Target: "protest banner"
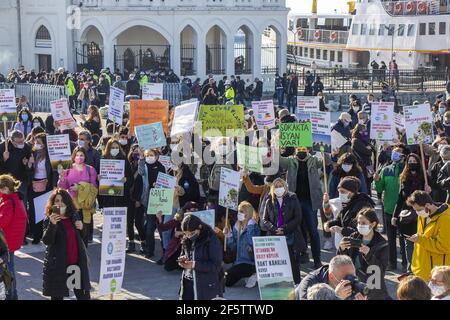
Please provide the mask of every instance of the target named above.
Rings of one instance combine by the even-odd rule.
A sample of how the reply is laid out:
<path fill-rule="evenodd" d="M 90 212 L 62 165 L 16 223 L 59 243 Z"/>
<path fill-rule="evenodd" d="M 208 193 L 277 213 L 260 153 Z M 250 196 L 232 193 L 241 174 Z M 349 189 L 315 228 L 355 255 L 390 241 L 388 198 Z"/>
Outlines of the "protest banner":
<path fill-rule="evenodd" d="M 349 141 L 347 138 L 342 135 L 337 131 L 336 130 L 332 130 L 331 133 L 331 145 L 332 151 L 334 151 L 338 150 Z"/>
<path fill-rule="evenodd" d="M 33 199 L 35 214 L 35 224 L 36 224 L 44 220 L 45 216 L 46 207 L 48 199 L 49 199 L 53 192 L 53 190 L 48 192 Z"/>
<path fill-rule="evenodd" d="M 433 141 L 433 122 L 432 115 L 430 111 L 430 106 L 427 104 L 420 104 L 422 105 L 404 106 L 404 114 L 405 124 L 407 143 L 408 145 L 427 144 L 431 144 Z"/>
<path fill-rule="evenodd" d="M 240 172 L 234 171 L 230 169 L 222 167 L 220 176 L 219 197 L 219 205 L 226 208 L 236 211 L 238 210 L 238 193 L 240 185 Z"/>
<path fill-rule="evenodd" d="M 173 205 L 174 194 L 175 190 L 174 189 L 160 188 L 151 188 L 149 195 L 147 214 L 154 215 L 160 212 L 164 215 L 172 215 Z"/>
<path fill-rule="evenodd" d="M 142 99 L 145 100 L 163 100 L 164 83 L 145 83 L 142 89 Z"/>
<path fill-rule="evenodd" d="M 55 125 L 60 131 L 76 128 L 78 126 L 69 109 L 68 100 L 64 98 L 59 100 L 51 101 L 50 105 L 51 113 L 54 119 Z"/>
<path fill-rule="evenodd" d="M 159 160 L 158 161 L 165 167 L 166 171 L 166 172 L 175 167 L 176 166 L 172 163 L 171 158 L 170 156 L 161 156 L 163 155 L 159 156 Z"/>
<path fill-rule="evenodd" d="M 393 138 L 394 139 L 393 143 L 401 141 L 401 139 L 403 135 L 405 132 L 405 120 L 403 114 L 399 113 L 394 113 L 395 134 Z"/>
<path fill-rule="evenodd" d="M 319 105 L 320 105 L 319 97 L 315 96 L 297 96 L 297 109 L 301 111 L 305 111 L 309 112 L 314 111 L 320 111 Z"/>
<path fill-rule="evenodd" d="M 311 117 L 312 134 L 313 144 L 313 151 L 327 153 L 331 153 L 331 116 L 329 112 L 314 111 L 310 113 Z"/>
<path fill-rule="evenodd" d="M 177 184 L 176 177 L 160 172 L 159 171 L 157 178 L 157 180 L 155 184 L 155 188 L 162 188 L 175 189 L 175 188 Z"/>
<path fill-rule="evenodd" d="M 139 146 L 144 150 L 157 148 L 166 146 L 167 144 L 166 138 L 164 132 L 161 121 L 160 122 L 150 124 L 137 126 L 135 128 L 135 134 L 138 141 Z"/>
<path fill-rule="evenodd" d="M 70 143 L 69 136 L 70 135 L 66 134 L 61 135 L 47 135 L 47 148 L 50 161 L 53 169 L 59 171 L 62 169 L 68 169 L 72 167 L 72 163 Z"/>
<path fill-rule="evenodd" d="M 239 129 L 244 133 L 244 107 L 241 105 L 218 105 L 214 106 L 208 105 L 201 105 L 200 108 L 198 119 L 202 124 L 202 137 L 235 137 L 239 135 L 239 133 L 235 131 Z"/>
<path fill-rule="evenodd" d="M 17 113 L 16 114 L 17 109 L 16 104 L 15 89 L 0 89 L 0 120 L 3 122 L 12 121 L 16 121 Z"/>
<path fill-rule="evenodd" d="M 290 258 L 285 236 L 268 236 L 266 237 L 253 237 L 253 241 L 255 264 L 260 295 L 261 300 L 295 300 L 295 286 L 292 273 Z"/>
<path fill-rule="evenodd" d="M 125 160 L 100 159 L 100 174 L 101 178 L 99 182 L 99 195 L 110 196 L 124 196 L 124 184 L 123 179 L 125 176 Z"/>
<path fill-rule="evenodd" d="M 279 124 L 280 134 L 280 147 L 312 147 L 313 143 L 312 142 L 312 129 L 310 121 L 305 123 L 283 123 Z"/>
<path fill-rule="evenodd" d="M 267 148 L 259 148 L 238 143 L 236 144 L 237 150 L 237 161 L 238 165 L 242 168 L 246 168 L 251 171 L 258 173 L 262 173 L 263 167 L 262 161 L 263 155 L 267 154 L 268 150 Z"/>
<path fill-rule="evenodd" d="M 111 86 L 110 89 L 109 105 L 108 112 L 108 119 L 114 122 L 119 125 L 123 124 L 124 99 L 125 92 L 122 90 L 118 88 Z"/>
<path fill-rule="evenodd" d="M 374 140 L 383 141 L 392 141 L 393 137 L 394 129 L 394 102 L 373 102 L 371 110 L 371 119 L 370 138 Z"/>
<path fill-rule="evenodd" d="M 120 293 L 123 281 L 125 265 L 126 243 L 127 208 L 110 208 L 103 208 L 103 223 L 101 247 L 101 259 L 99 285 L 99 296 L 110 295 L 112 300 L 114 294 Z"/>
<path fill-rule="evenodd" d="M 275 127 L 275 118 L 273 100 L 267 100 L 265 101 L 253 101 L 252 106 L 256 123 L 258 129 L 270 129 Z"/>
<path fill-rule="evenodd" d="M 205 210 L 203 211 L 199 211 L 191 212 L 191 214 L 197 217 L 204 223 L 208 225 L 214 230 L 215 226 L 215 210 Z"/>
<path fill-rule="evenodd" d="M 166 134 L 168 131 L 168 124 L 169 102 L 165 100 L 146 101 L 142 100 L 130 100 L 130 132 L 134 134 L 134 128 L 137 126 L 159 122 L 162 122 L 163 127 Z"/>
<path fill-rule="evenodd" d="M 173 137 L 186 133 L 192 132 L 194 127 L 198 109 L 199 105 L 198 101 L 194 102 L 188 103 L 187 104 L 181 105 L 175 108 L 173 121 L 172 122 L 172 126 L 170 135 Z"/>
<path fill-rule="evenodd" d="M 296 109 L 296 116 L 299 123 L 303 123 L 310 122 L 311 120 L 311 112 L 304 111 Z"/>

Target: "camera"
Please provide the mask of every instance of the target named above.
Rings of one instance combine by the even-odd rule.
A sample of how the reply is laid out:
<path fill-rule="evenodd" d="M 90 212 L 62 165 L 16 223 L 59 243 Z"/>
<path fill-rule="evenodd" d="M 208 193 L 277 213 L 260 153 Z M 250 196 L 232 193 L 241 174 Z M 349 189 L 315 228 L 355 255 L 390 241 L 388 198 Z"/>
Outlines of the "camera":
<path fill-rule="evenodd" d="M 344 237 L 342 240 L 350 243 L 351 248 L 360 248 L 362 245 L 362 239 L 355 238 L 351 237 Z"/>
<path fill-rule="evenodd" d="M 362 295 L 367 296 L 370 290 L 366 284 L 360 281 L 359 280 L 356 276 L 352 275 L 348 275 L 343 279 L 350 281 L 350 284 L 352 288 L 352 295 L 356 295 L 357 293 L 361 293 Z"/>

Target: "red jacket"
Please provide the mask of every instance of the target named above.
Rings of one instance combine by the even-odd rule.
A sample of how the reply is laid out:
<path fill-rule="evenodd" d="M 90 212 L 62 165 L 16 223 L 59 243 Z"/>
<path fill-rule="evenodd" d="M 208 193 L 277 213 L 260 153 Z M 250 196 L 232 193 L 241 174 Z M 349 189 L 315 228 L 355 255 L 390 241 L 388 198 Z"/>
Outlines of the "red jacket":
<path fill-rule="evenodd" d="M 24 238 L 26 229 L 27 215 L 25 207 L 22 200 L 19 197 L 18 193 L 4 194 L 0 192 L 0 228 L 4 232 L 9 251 L 13 252 L 21 248 Z"/>

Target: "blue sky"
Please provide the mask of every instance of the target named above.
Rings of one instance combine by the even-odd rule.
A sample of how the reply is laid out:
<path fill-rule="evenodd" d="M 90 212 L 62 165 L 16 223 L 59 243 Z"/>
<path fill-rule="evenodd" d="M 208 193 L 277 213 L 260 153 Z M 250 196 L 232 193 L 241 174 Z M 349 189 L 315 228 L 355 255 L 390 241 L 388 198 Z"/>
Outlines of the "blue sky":
<path fill-rule="evenodd" d="M 347 1 L 349 0 L 318 0 L 318 13 L 333 13 L 336 8 L 338 13 L 347 12 L 348 8 Z M 286 0 L 287 7 L 291 8 L 293 12 L 298 13 L 307 13 L 311 12 L 312 0 Z"/>

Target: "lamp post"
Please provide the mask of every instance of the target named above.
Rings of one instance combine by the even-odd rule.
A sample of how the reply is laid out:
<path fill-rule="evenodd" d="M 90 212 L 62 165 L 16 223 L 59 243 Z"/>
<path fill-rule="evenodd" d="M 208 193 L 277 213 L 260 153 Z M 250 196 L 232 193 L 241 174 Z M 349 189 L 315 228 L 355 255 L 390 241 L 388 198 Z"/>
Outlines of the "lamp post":
<path fill-rule="evenodd" d="M 389 64 L 391 67 L 394 57 L 394 42 L 395 32 L 399 32 L 397 31 L 401 28 L 395 28 L 395 26 L 392 28 L 389 26 L 384 25 L 385 28 L 389 33 L 392 29 L 391 40 L 391 59 Z M 389 80 L 391 86 L 392 84 L 392 71 L 390 67 L 389 69 Z"/>

